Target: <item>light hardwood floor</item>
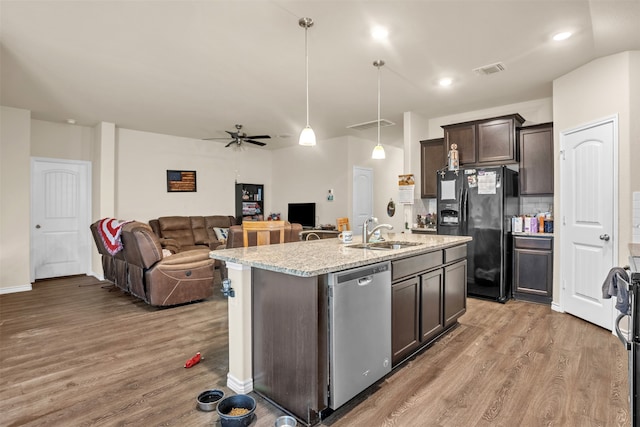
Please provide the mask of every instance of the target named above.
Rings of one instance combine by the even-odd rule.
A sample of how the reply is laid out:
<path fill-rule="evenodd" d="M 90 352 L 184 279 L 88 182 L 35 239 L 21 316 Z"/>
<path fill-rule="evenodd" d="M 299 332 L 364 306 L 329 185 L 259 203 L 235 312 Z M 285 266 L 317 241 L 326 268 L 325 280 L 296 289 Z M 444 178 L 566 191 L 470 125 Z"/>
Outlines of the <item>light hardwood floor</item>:
<path fill-rule="evenodd" d="M 35 282 L 33 291 L 0 296 L 0 426 L 195 426 L 218 425 L 216 412 L 200 412 L 194 399 L 201 390 L 220 387 L 228 394 L 233 393 L 225 387 L 228 362 L 226 300 L 218 294 L 204 302 L 157 310 L 118 290 L 105 290 L 106 283 L 84 276 Z M 619 341 L 610 332 L 566 314 L 552 312 L 548 306 L 512 301 L 504 305 L 470 298 L 468 309 L 457 328 L 322 422 L 326 426 L 585 426 L 629 426 L 627 367 L 627 355 Z M 258 402 L 257 417 L 252 426 L 272 426 L 281 411 L 252 393 Z M 184 369 L 184 362 L 200 350 L 205 359 L 193 368 Z"/>

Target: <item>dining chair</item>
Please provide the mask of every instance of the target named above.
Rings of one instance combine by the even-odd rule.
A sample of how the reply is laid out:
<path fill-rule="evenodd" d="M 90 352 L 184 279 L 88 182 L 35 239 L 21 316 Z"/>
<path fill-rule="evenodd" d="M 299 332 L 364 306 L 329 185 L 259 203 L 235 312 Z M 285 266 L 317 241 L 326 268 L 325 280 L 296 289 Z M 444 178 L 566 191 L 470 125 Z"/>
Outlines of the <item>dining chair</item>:
<path fill-rule="evenodd" d="M 337 230 L 340 231 L 347 231 L 351 230 L 349 220 L 349 218 L 347 217 L 336 218 L 336 222 Z"/>
<path fill-rule="evenodd" d="M 271 244 L 271 231 L 279 231 L 279 237 L 280 235 L 279 243 L 284 243 L 285 221 L 281 220 L 282 221 L 244 221 L 242 225 L 243 231 L 243 243 L 244 247 L 249 247 L 248 232 L 256 232 L 256 246 Z"/>

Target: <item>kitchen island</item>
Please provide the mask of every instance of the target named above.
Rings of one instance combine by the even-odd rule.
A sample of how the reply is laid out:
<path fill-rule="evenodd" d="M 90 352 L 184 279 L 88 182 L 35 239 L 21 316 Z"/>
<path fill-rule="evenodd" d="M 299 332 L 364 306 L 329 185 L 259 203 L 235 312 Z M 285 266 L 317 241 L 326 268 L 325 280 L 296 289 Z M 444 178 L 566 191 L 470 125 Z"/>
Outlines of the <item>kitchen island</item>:
<path fill-rule="evenodd" d="M 393 350 L 391 363 L 395 366 L 453 327 L 466 308 L 466 243 L 472 239 L 463 236 L 417 235 L 388 233 L 386 241 L 407 242 L 390 249 L 358 249 L 359 238 L 355 238 L 352 245 L 343 244 L 337 239 L 321 240 L 212 251 L 210 257 L 225 261 L 234 294 L 229 300 L 229 367 L 227 386 L 238 393 L 258 392 L 309 425 L 319 422 L 323 411 L 333 408 L 329 391 L 330 366 L 329 329 L 329 286 L 332 275 L 348 270 L 385 263 L 389 264 L 388 288 L 394 288 L 391 301 Z"/>

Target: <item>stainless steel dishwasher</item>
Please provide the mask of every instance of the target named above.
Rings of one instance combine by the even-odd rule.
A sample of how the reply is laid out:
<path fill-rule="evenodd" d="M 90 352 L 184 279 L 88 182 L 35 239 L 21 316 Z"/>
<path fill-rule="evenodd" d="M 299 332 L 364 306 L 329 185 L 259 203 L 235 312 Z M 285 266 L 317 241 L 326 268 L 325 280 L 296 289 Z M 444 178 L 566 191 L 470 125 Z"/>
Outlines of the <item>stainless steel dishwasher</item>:
<path fill-rule="evenodd" d="M 390 262 L 384 262 L 330 274 L 328 282 L 329 290 L 329 408 L 336 409 L 391 371 L 391 269 Z"/>

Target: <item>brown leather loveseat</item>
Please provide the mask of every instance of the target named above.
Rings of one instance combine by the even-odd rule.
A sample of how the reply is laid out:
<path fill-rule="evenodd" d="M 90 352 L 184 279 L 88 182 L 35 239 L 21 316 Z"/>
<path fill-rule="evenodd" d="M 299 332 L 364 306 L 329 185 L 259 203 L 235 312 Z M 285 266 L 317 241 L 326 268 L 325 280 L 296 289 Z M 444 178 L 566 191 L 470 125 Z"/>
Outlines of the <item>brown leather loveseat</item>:
<path fill-rule="evenodd" d="M 215 215 L 210 216 L 168 216 L 150 220 L 149 224 L 154 232 L 160 239 L 163 248 L 169 249 L 173 254 L 187 250 L 207 248 L 212 250 L 223 244 L 217 237 L 214 228 L 227 229 L 236 224 L 236 220 L 234 216 Z"/>
<path fill-rule="evenodd" d="M 159 239 L 149 225 L 135 221 L 123 225 L 121 235 L 124 257 L 127 263 L 128 272 L 129 292 L 153 306 L 168 306 L 200 300 L 210 297 L 213 293 L 214 281 L 214 260 L 209 257 L 210 250 L 206 248 L 187 250 L 168 256 L 163 256 L 162 246 Z"/>

